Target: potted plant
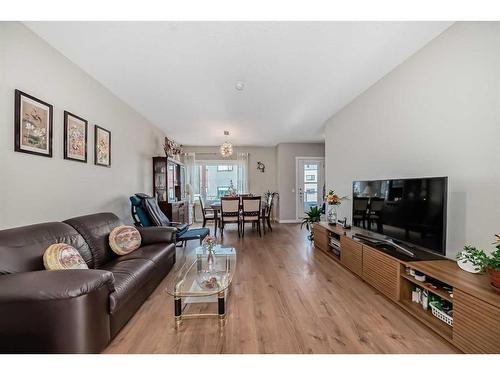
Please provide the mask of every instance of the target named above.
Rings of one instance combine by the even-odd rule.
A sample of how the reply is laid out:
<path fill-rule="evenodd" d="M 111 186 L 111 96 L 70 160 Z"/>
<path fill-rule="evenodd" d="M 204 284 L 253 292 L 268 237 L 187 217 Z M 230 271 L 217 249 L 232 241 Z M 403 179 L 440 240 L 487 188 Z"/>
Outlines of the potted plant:
<path fill-rule="evenodd" d="M 488 256 L 485 262 L 485 267 L 487 271 L 490 276 L 491 285 L 496 289 L 500 290 L 500 236 L 495 234 L 497 240 L 494 244 L 496 245 L 496 249 Z"/>
<path fill-rule="evenodd" d="M 472 246 L 465 246 L 463 251 L 458 254 L 457 258 L 457 262 L 460 267 L 466 271 L 476 273 L 486 270 L 490 277 L 490 282 L 492 287 L 500 291 L 500 235 L 495 235 L 497 239 L 494 245 L 496 245 L 496 249 L 488 256 L 482 249 L 478 249 Z"/>
<path fill-rule="evenodd" d="M 326 201 L 328 205 L 327 220 L 329 224 L 336 225 L 337 221 L 337 213 L 336 206 L 340 205 L 342 202 L 342 200 L 347 199 L 347 196 L 340 197 L 338 194 L 336 194 L 334 190 L 330 190 L 326 196 L 325 197 L 325 201 Z"/>
<path fill-rule="evenodd" d="M 313 223 L 319 222 L 321 218 L 321 211 L 319 207 L 315 206 L 310 208 L 310 209 L 305 215 L 301 223 L 301 230 L 305 224 L 307 230 L 310 231 L 308 238 L 312 242 L 314 238 L 312 228 L 313 230 Z"/>
<path fill-rule="evenodd" d="M 457 263 L 459 267 L 465 271 L 472 273 L 479 273 L 484 271 L 485 263 L 487 256 L 484 250 L 475 247 L 470 245 L 466 245 L 461 252 L 457 253 Z"/>

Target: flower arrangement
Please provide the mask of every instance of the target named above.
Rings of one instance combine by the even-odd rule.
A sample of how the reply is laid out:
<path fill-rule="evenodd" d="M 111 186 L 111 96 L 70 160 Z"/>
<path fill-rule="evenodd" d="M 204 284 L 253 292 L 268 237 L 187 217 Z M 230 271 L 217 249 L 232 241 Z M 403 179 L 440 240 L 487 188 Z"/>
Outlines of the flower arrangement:
<path fill-rule="evenodd" d="M 334 190 L 330 190 L 326 196 L 325 197 L 326 202 L 330 205 L 339 205 L 341 204 L 343 200 L 347 199 L 347 196 L 340 197 L 338 194 L 336 194 Z"/>
<path fill-rule="evenodd" d="M 203 241 L 203 247 L 209 251 L 210 252 L 212 252 L 214 248 L 217 244 L 217 238 L 213 236 L 207 236 Z"/>

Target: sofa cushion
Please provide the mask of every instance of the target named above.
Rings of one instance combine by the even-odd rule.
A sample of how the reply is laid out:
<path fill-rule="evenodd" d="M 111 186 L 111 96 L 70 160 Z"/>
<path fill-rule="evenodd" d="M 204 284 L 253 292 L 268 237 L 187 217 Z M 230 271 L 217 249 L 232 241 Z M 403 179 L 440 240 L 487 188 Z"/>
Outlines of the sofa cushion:
<path fill-rule="evenodd" d="M 176 252 L 175 244 L 171 243 L 167 244 L 168 243 L 158 244 L 143 246 L 131 253 L 120 257 L 121 260 L 140 259 L 149 260 L 153 262 L 158 267 L 163 268 L 170 262 L 170 258 L 175 257 L 175 250 Z"/>
<path fill-rule="evenodd" d="M 118 311 L 126 304 L 128 300 L 134 296 L 148 281 L 157 272 L 155 264 L 152 260 L 136 258 L 134 259 L 124 259 L 121 257 L 102 266 L 101 269 L 112 272 L 115 280 L 114 286 L 116 291 L 110 294 L 110 313 L 113 314 Z"/>
<path fill-rule="evenodd" d="M 63 243 L 57 243 L 49 246 L 45 251 L 43 255 L 43 260 L 44 266 L 46 270 L 56 270 L 79 269 L 88 269 L 87 265 L 77 250 L 70 245 Z"/>
<path fill-rule="evenodd" d="M 118 255 L 125 255 L 130 253 L 137 249 L 141 246 L 141 235 L 135 227 L 131 226 L 122 225 L 117 227 L 112 230 L 109 236 L 109 244 L 112 250 Z"/>
<path fill-rule="evenodd" d="M 83 237 L 73 228 L 67 224 L 56 222 L 51 222 L 26 226 L 10 229 L 0 231 L 0 275 L 21 272 L 44 270 L 43 257 L 43 253 L 49 245 L 56 243 L 65 243 L 75 248 L 82 256 L 88 266 L 93 268 L 93 258 L 88 246 Z"/>
<path fill-rule="evenodd" d="M 112 213 L 99 213 L 73 218 L 65 221 L 65 223 L 69 224 L 78 231 L 88 244 L 94 260 L 94 268 L 101 268 L 101 266 L 115 259 L 117 256 L 111 249 L 109 243 L 109 234 L 114 228 L 120 226 L 121 223 L 118 217 Z"/>

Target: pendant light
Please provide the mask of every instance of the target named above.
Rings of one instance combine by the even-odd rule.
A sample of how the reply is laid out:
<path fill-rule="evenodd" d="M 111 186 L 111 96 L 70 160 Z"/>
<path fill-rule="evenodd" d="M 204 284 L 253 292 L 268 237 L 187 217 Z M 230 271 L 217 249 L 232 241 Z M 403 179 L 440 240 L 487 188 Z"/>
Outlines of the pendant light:
<path fill-rule="evenodd" d="M 229 131 L 225 130 L 227 131 L 224 131 L 224 135 L 226 136 L 226 140 L 220 147 L 220 153 L 223 158 L 226 158 L 232 155 L 233 153 L 233 145 L 229 142 L 228 142 L 227 138 L 229 135 Z"/>

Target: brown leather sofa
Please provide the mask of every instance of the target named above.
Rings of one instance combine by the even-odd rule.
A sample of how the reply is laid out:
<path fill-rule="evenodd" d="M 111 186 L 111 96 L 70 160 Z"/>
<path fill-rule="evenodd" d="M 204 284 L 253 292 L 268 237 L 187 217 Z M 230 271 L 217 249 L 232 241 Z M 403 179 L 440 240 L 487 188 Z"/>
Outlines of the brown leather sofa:
<path fill-rule="evenodd" d="M 100 213 L 75 218 L 60 222 L 44 223 L 0 231 L 0 353 L 96 353 L 101 352 L 132 316 L 170 270 L 175 262 L 175 229 L 163 227 L 138 228 L 142 237 L 141 247 L 132 253 L 124 256 L 117 256 L 109 247 L 108 236 L 112 229 L 122 223 L 113 213 Z M 51 244 L 61 242 L 68 243 L 77 249 L 87 264 L 90 270 L 45 271 L 42 258 L 45 249 Z"/>

